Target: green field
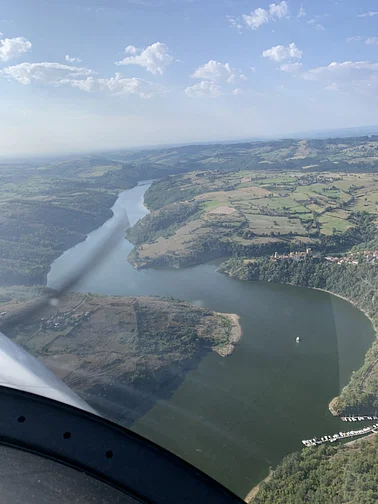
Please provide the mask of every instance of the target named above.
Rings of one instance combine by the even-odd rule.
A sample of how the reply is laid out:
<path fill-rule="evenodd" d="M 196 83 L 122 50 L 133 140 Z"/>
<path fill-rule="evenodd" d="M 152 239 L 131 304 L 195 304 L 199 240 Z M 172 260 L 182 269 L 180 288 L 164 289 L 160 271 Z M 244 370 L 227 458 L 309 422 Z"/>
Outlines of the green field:
<path fill-rule="evenodd" d="M 223 173 L 206 171 L 182 174 L 154 184 L 146 193 L 146 204 L 152 202 L 155 209 L 163 208 L 170 213 L 165 201 L 187 202 L 187 193 L 192 195 L 191 201 L 201 203 L 195 218 L 195 226 L 189 226 L 185 219 L 179 224 L 172 222 L 171 232 L 158 240 L 139 240 L 138 245 L 144 245 L 137 251 L 137 265 L 160 264 L 158 263 L 180 265 L 180 258 L 194 262 L 201 261 L 201 250 L 207 254 L 207 249 L 223 247 L 225 254 L 238 249 L 239 253 L 254 254 L 260 251 L 255 247 L 270 244 L 270 252 L 286 248 L 302 250 L 311 243 L 315 248 L 322 247 L 327 238 L 333 238 L 333 244 L 347 242 L 342 237 L 356 227 L 353 215 L 357 212 L 366 211 L 376 216 L 378 201 L 378 182 L 372 174 L 321 173 L 308 171 L 304 173 L 288 172 L 272 177 L 263 171 L 253 173 L 245 171 Z M 148 224 L 155 230 L 159 228 L 159 210 L 155 210 L 148 217 Z M 266 254 L 269 249 L 260 247 L 262 254 Z M 135 231 L 138 234 L 138 224 Z"/>
<path fill-rule="evenodd" d="M 335 232 L 344 232 L 353 227 L 354 226 L 345 219 L 339 218 L 336 212 L 329 212 L 322 215 L 317 219 L 321 225 L 322 233 L 329 235 L 333 234 Z"/>

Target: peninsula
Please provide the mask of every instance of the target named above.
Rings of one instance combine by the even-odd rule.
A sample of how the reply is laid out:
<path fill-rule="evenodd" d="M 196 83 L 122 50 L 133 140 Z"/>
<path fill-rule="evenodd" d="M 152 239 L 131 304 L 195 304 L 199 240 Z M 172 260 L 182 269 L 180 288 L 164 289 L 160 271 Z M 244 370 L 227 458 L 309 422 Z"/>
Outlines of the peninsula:
<path fill-rule="evenodd" d="M 231 355 L 235 342 L 241 337 L 241 329 L 236 316 L 217 313 L 197 307 L 182 301 L 152 297 L 134 297 L 124 298 L 72 293 L 61 297 L 57 306 L 47 306 L 43 311 L 28 319 L 27 324 L 18 325 L 7 335 L 30 353 L 38 358 L 70 387 L 100 412 L 116 421 L 129 425 L 149 409 L 158 398 L 169 396 L 181 382 L 189 369 L 196 367 L 206 353 L 214 351 L 223 356 Z M 8 322 L 44 291 L 41 288 L 12 287 L 0 289 L 0 321 Z"/>

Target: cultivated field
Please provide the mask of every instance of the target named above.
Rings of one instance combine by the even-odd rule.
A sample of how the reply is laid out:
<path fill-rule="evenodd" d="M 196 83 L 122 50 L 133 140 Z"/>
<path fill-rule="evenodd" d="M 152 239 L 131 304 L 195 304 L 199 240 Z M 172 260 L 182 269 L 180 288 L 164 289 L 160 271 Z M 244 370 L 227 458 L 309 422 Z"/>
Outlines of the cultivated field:
<path fill-rule="evenodd" d="M 217 244 L 257 245 L 266 244 L 291 244 L 299 249 L 319 245 L 323 236 L 339 235 L 354 227 L 352 213 L 364 211 L 377 215 L 378 195 L 378 177 L 372 174 L 364 174 L 306 172 L 282 172 L 274 176 L 268 172 L 193 172 L 173 177 L 168 181 L 162 181 L 152 186 L 146 195 L 146 203 L 153 195 L 155 208 L 160 205 L 155 196 L 159 191 L 162 195 L 160 207 L 169 210 L 169 206 L 165 206 L 165 201 L 173 199 L 184 204 L 199 203 L 199 211 L 184 222 L 173 223 L 168 234 L 163 232 L 150 243 L 146 242 L 136 250 L 140 266 L 158 262 L 163 257 L 166 263 L 179 261 L 180 257 L 193 257 L 203 242 L 210 239 Z M 159 228 L 159 208 L 150 215 L 154 221 L 154 230 Z M 188 200 L 188 194 L 194 196 Z"/>

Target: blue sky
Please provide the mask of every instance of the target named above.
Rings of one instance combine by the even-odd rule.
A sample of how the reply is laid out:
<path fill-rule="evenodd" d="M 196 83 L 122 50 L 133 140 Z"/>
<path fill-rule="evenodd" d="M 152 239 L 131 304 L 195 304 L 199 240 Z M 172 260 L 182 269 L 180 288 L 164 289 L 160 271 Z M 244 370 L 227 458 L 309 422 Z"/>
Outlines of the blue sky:
<path fill-rule="evenodd" d="M 268 135 L 284 135 L 296 131 L 378 124 L 378 2 L 371 0 L 264 1 L 256 0 L 3 0 L 0 18 L 0 155 L 46 154 L 111 148 L 245 138 Z"/>

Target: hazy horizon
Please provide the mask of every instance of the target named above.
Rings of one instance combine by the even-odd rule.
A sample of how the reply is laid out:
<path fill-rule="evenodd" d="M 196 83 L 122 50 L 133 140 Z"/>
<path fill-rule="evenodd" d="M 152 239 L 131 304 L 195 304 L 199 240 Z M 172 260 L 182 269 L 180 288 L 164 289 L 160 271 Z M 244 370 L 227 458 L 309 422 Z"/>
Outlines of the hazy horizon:
<path fill-rule="evenodd" d="M 301 131 L 345 128 L 376 123 L 378 76 L 376 17 L 378 13 L 373 0 L 367 0 L 362 8 L 358 2 L 293 0 L 214 1 L 182 0 L 71 0 L 62 3 L 37 0 L 4 0 L 0 25 L 0 156 L 48 155 L 175 144 L 237 140 L 247 138 L 282 137 Z"/>
<path fill-rule="evenodd" d="M 0 161 L 18 161 L 23 162 L 28 161 L 58 159 L 66 159 L 70 157 L 81 156 L 92 156 L 109 155 L 112 153 L 133 151 L 154 150 L 177 148 L 193 145 L 228 144 L 236 144 L 245 142 L 272 141 L 279 141 L 285 139 L 293 139 L 330 138 L 354 136 L 359 137 L 374 134 L 378 134 L 378 125 L 368 125 L 364 126 L 354 126 L 343 128 L 311 130 L 298 132 L 293 132 L 286 135 L 267 136 L 244 138 L 231 138 L 206 140 L 202 139 L 197 141 L 160 143 L 154 144 L 146 144 L 126 146 L 119 145 L 111 148 L 83 149 L 59 152 L 42 151 L 38 153 L 10 154 L 8 156 L 0 154 Z M 368 130 L 366 131 L 357 131 L 359 130 Z"/>

